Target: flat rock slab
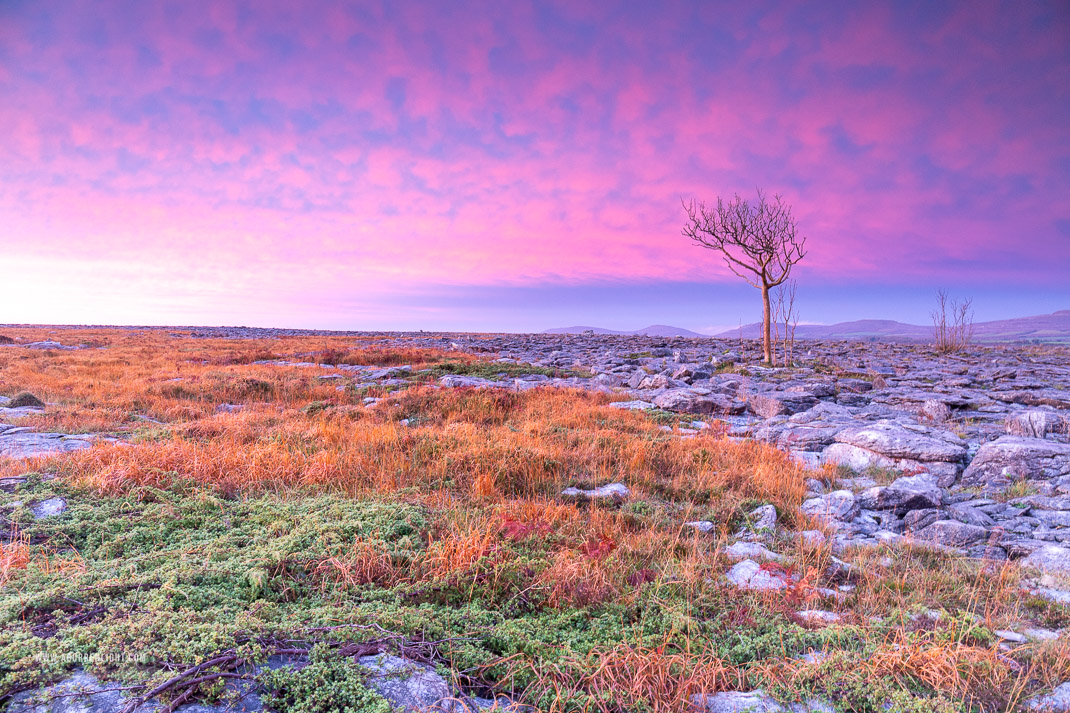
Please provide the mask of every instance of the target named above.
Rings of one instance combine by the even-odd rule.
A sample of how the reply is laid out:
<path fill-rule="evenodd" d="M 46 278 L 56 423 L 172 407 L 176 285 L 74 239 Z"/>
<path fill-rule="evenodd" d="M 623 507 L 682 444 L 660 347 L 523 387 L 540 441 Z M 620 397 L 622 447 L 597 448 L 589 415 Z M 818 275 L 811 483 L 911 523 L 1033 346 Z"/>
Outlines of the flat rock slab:
<path fill-rule="evenodd" d="M 1054 545 L 1039 548 L 1021 561 L 1023 566 L 1037 569 L 1047 574 L 1070 574 L 1070 548 Z"/>
<path fill-rule="evenodd" d="M 454 388 L 503 388 L 511 385 L 506 383 L 473 376 L 447 375 L 440 378 L 438 383 L 443 387 Z"/>
<path fill-rule="evenodd" d="M 1004 436 L 981 446 L 973 460 L 961 476 L 960 483 L 965 486 L 981 486 L 988 490 L 1003 489 L 1016 480 L 1053 480 L 1070 476 L 1070 445 L 1039 438 L 1016 436 Z"/>
<path fill-rule="evenodd" d="M 751 692 L 723 692 L 712 694 L 696 694 L 689 699 L 693 710 L 708 713 L 835 713 L 836 708 L 825 702 L 815 699 L 783 706 L 759 689 Z"/>
<path fill-rule="evenodd" d="M 369 670 L 368 687 L 381 695 L 395 708 L 407 713 L 421 713 L 432 710 L 451 711 L 464 711 L 463 704 L 456 700 L 448 683 L 429 666 L 396 656 L 377 654 L 379 655 L 361 657 L 357 663 Z"/>
<path fill-rule="evenodd" d="M 36 503 L 30 506 L 30 509 L 35 518 L 40 519 L 56 516 L 67 510 L 67 501 L 61 497 L 54 497 Z"/>
<path fill-rule="evenodd" d="M 1049 694 L 1035 697 L 1028 700 L 1024 703 L 1024 710 L 1039 713 L 1070 713 L 1070 680 L 1058 686 Z"/>
<path fill-rule="evenodd" d="M 5 406 L 0 406 L 0 418 L 7 420 L 10 419 L 20 419 L 32 415 L 44 413 L 45 409 L 34 406 L 21 406 L 17 407 Z"/>
<path fill-rule="evenodd" d="M 567 499 L 579 502 L 593 502 L 615 504 L 623 503 L 631 496 L 630 490 L 622 483 L 612 483 L 592 489 L 582 489 L 574 487 L 567 488 L 561 492 L 561 496 Z"/>
<path fill-rule="evenodd" d="M 89 435 L 71 435 L 59 433 L 41 433 L 29 431 L 13 432 L 9 430 L 4 433 L 0 433 L 0 457 L 7 457 L 15 459 L 24 459 L 74 451 L 88 448 L 93 445 L 94 437 Z"/>
<path fill-rule="evenodd" d="M 628 401 L 610 402 L 607 407 L 625 410 L 645 410 L 654 409 L 655 405 L 653 402 L 641 400 L 632 400 Z"/>
<path fill-rule="evenodd" d="M 118 689 L 124 684 L 100 681 L 85 671 L 76 671 L 72 676 L 54 685 L 42 689 L 20 692 L 13 697 L 6 713 L 117 713 L 134 700 Z M 231 683 L 227 686 L 241 696 L 235 701 L 214 706 L 201 704 L 187 704 L 176 709 L 176 713 L 258 713 L 264 710 L 260 697 L 252 690 L 253 684 L 243 681 L 238 684 Z M 157 702 L 151 700 L 135 708 L 136 713 L 156 713 L 166 709 Z"/>
<path fill-rule="evenodd" d="M 921 432 L 907 429 L 896 424 L 878 422 L 867 426 L 844 429 L 837 434 L 835 441 L 873 452 L 891 459 L 902 459 L 923 462 L 938 462 L 957 463 L 965 459 L 967 452 L 966 444 L 953 434 L 946 432 Z"/>
<path fill-rule="evenodd" d="M 818 399 L 811 394 L 803 392 L 788 392 L 770 392 L 755 394 L 747 398 L 747 405 L 752 412 L 767 419 L 780 415 L 790 415 L 806 411 L 818 403 Z"/>

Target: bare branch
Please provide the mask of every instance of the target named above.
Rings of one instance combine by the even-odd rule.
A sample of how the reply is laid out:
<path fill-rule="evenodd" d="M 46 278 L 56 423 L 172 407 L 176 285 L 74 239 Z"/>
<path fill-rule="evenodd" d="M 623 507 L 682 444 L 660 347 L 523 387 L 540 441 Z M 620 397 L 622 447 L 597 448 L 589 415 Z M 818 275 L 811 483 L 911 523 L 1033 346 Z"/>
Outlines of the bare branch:
<path fill-rule="evenodd" d="M 718 196 L 716 205 L 709 207 L 703 202 L 681 200 L 687 219 L 681 233 L 700 246 L 720 252 L 727 266 L 735 274 L 762 291 L 764 311 L 763 315 L 765 358 L 768 363 L 772 360 L 771 348 L 769 291 L 788 280 L 793 267 L 806 256 L 806 238 L 800 235 L 790 207 L 777 193 L 770 200 L 762 190 L 758 188 L 756 201 L 749 201 L 736 194 L 727 202 Z"/>

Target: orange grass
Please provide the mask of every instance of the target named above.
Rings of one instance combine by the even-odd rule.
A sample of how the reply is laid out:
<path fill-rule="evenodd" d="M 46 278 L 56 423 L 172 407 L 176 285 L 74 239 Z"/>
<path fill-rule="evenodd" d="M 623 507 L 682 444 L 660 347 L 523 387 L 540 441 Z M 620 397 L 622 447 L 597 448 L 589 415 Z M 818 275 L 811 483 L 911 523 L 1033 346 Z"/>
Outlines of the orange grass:
<path fill-rule="evenodd" d="M 12 575 L 15 570 L 26 569 L 30 562 L 30 550 L 26 538 L 13 529 L 9 540 L 5 542 L 0 541 L 0 586 L 4 585 Z"/>
<path fill-rule="evenodd" d="M 622 644 L 610 649 L 597 649 L 582 657 L 568 656 L 559 664 L 540 663 L 536 670 L 536 680 L 525 688 L 524 697 L 549 703 L 545 710 L 555 713 L 565 710 L 564 702 L 580 693 L 590 696 L 589 710 L 610 713 L 640 705 L 656 713 L 691 710 L 690 697 L 700 693 L 712 693 L 741 687 L 745 680 L 742 670 L 724 661 L 711 652 L 698 651 L 682 652 L 666 652 L 663 647 L 645 647 Z M 519 658 L 506 662 L 504 682 L 535 665 L 534 661 Z"/>
<path fill-rule="evenodd" d="M 103 445 L 36 464 L 63 472 L 79 483 L 109 493 L 140 485 L 163 487 L 185 479 L 232 494 L 245 490 L 308 487 L 358 494 L 413 489 L 424 492 L 446 489 L 468 496 L 533 497 L 551 495 L 570 483 L 620 481 L 651 495 L 697 498 L 727 509 L 747 498 L 773 501 L 790 516 L 804 495 L 804 471 L 770 447 L 710 438 L 674 439 L 638 415 L 605 410 L 604 397 L 578 392 L 507 393 L 416 388 L 371 408 L 310 417 L 295 409 L 263 404 L 238 413 L 213 414 L 177 428 L 160 440 L 121 446 Z M 397 419 L 403 415 L 420 415 L 417 426 L 402 426 Z"/>
<path fill-rule="evenodd" d="M 463 584 L 469 596 L 537 592 L 548 607 L 591 607 L 614 600 L 626 603 L 647 582 L 684 587 L 689 597 L 723 574 L 720 543 L 737 525 L 732 518 L 757 502 L 775 502 L 785 525 L 811 525 L 796 512 L 804 494 L 806 472 L 783 453 L 757 442 L 736 443 L 710 430 L 686 441 L 666 433 L 642 414 L 605 408 L 608 396 L 572 390 L 441 389 L 418 384 L 393 395 L 376 386 L 338 391 L 340 381 L 319 380 L 326 368 L 252 364 L 272 359 L 419 368 L 445 360 L 471 361 L 474 357 L 420 348 L 385 347 L 369 337 L 300 337 L 265 340 L 190 339 L 160 331 L 71 330 L 11 329 L 3 332 L 24 341 L 51 338 L 67 343 L 91 342 L 105 349 L 45 352 L 0 347 L 0 394 L 28 390 L 50 403 L 44 414 L 23 419 L 23 425 L 67 431 L 110 431 L 128 442 L 27 462 L 0 463 L 0 476 L 42 469 L 104 494 L 139 493 L 143 487 L 200 487 L 231 497 L 260 492 L 335 492 L 358 496 L 386 496 L 417 503 L 436 514 L 422 548 L 399 555 L 379 540 L 358 538 L 336 555 L 307 564 L 326 590 L 344 592 L 337 586 Z M 705 649 L 687 650 L 621 645 L 551 662 L 515 657 L 503 662 L 505 689 L 519 672 L 539 668 L 525 697 L 551 702 L 550 711 L 581 693 L 590 696 L 592 710 L 607 711 L 632 703 L 656 712 L 687 710 L 691 694 L 745 688 L 757 680 L 801 687 L 819 676 L 814 665 L 774 660 L 735 668 Z M 992 623 L 1017 616 L 1018 569 L 1011 564 L 979 568 L 961 559 L 907 549 L 897 554 L 878 550 L 845 555 L 861 573 L 849 607 L 854 621 L 954 603 Z M 838 654 L 855 682 L 888 677 L 907 689 L 917 683 L 965 699 L 975 691 L 1005 691 L 1008 701 L 1041 681 L 1050 686 L 1070 673 L 1065 643 L 1046 645 L 1021 670 L 997 650 L 958 636 L 905 636 L 906 619 L 871 656 L 860 662 L 854 654 Z M 791 591 L 768 596 L 766 614 L 786 617 L 811 600 L 831 556 L 829 548 L 779 543 L 793 555 L 801 582 Z M 563 486 L 601 484 L 623 481 L 652 515 L 559 502 Z M 0 583 L 31 562 L 27 543 L 17 536 L 0 546 Z M 535 567 L 508 572 L 508 546 L 520 544 L 546 558 Z M 39 560 L 45 570 L 76 574 L 84 563 L 68 554 Z M 702 517 L 717 520 L 722 540 L 700 535 L 678 524 Z M 216 413 L 220 403 L 242 404 L 239 412 Z M 375 407 L 362 406 L 366 394 L 383 397 Z M 313 401 L 326 407 L 311 414 L 302 409 Z"/>

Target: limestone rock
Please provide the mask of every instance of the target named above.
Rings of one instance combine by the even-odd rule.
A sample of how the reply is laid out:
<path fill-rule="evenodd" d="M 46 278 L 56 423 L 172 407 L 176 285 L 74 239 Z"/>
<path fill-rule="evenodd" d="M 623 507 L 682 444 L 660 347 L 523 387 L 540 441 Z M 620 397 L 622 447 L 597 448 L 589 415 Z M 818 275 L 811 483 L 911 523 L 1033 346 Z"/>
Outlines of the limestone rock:
<path fill-rule="evenodd" d="M 735 564 L 728 572 L 726 576 L 730 583 L 742 589 L 761 591 L 786 589 L 788 585 L 784 578 L 761 568 L 760 564 L 748 559 Z"/>
<path fill-rule="evenodd" d="M 90 437 L 84 436 L 70 436 L 60 433 L 40 433 L 22 429 L 14 429 L 0 433 L 0 457 L 9 457 L 15 459 L 23 459 L 73 451 L 91 447 L 92 441 Z"/>
<path fill-rule="evenodd" d="M 723 692 L 712 694 L 696 694 L 691 697 L 690 701 L 693 708 L 710 713 L 786 713 L 787 709 L 759 689 L 751 692 Z"/>
<path fill-rule="evenodd" d="M 628 401 L 610 402 L 607 407 L 625 410 L 647 410 L 655 408 L 655 404 L 653 402 L 642 400 L 632 400 Z"/>
<path fill-rule="evenodd" d="M 753 395 L 747 399 L 747 404 L 751 411 L 765 418 L 769 418 L 783 414 L 793 414 L 808 410 L 817 403 L 817 399 L 810 394 L 795 392 L 767 392 Z"/>
<path fill-rule="evenodd" d="M 1018 436 L 1003 436 L 993 441 L 982 445 L 973 460 L 961 476 L 960 483 L 965 486 L 981 486 L 988 490 L 1001 490 L 1016 480 L 1048 480 L 1070 474 L 1070 444 L 1062 444 L 1043 439 Z"/>
<path fill-rule="evenodd" d="M 503 387 L 503 383 L 479 377 L 456 375 L 445 375 L 440 378 L 438 383 L 443 387 L 452 388 L 484 388 Z"/>
<path fill-rule="evenodd" d="M 966 444 L 952 434 L 947 434 L 939 437 L 931 433 L 909 430 L 897 424 L 880 422 L 863 427 L 843 429 L 836 437 L 837 442 L 855 446 L 878 454 L 890 459 L 902 459 L 923 462 L 942 462 L 955 463 L 963 460 L 966 455 Z"/>
<path fill-rule="evenodd" d="M 837 623 L 842 619 L 841 615 L 834 612 L 823 610 L 802 610 L 796 612 L 796 615 L 803 623 L 814 627 L 831 625 Z"/>
<path fill-rule="evenodd" d="M 369 670 L 370 674 L 367 680 L 367 686 L 384 697 L 395 709 L 399 709 L 404 713 L 422 713 L 433 710 L 463 712 L 463 705 L 455 699 L 448 683 L 429 666 L 396 656 L 380 654 L 358 658 L 358 663 Z"/>
<path fill-rule="evenodd" d="M 67 507 L 67 503 L 65 499 L 61 497 L 53 497 L 31 505 L 30 509 L 35 518 L 40 519 L 55 516 L 65 511 Z"/>
<path fill-rule="evenodd" d="M 1070 429 L 1070 419 L 1053 411 L 1039 410 L 1029 410 L 1015 414 L 1007 419 L 1005 425 L 1006 430 L 1009 435 L 1034 438 L 1044 438 L 1050 434 L 1058 434 L 1065 435 Z"/>
<path fill-rule="evenodd" d="M 783 556 L 773 552 L 761 544 L 752 542 L 736 542 L 724 550 L 726 554 L 732 561 L 738 561 L 747 559 L 775 561 L 781 561 L 785 559 Z"/>
<path fill-rule="evenodd" d="M 944 495 L 942 490 L 931 477 L 923 476 L 900 477 L 887 487 L 874 487 L 861 494 L 859 498 L 861 507 L 874 510 L 890 510 L 900 515 L 911 510 L 940 507 L 943 503 Z"/>
<path fill-rule="evenodd" d="M 1059 546 L 1052 545 L 1039 548 L 1020 562 L 1023 566 L 1037 569 L 1045 573 L 1070 574 L 1070 548 Z"/>
<path fill-rule="evenodd" d="M 860 508 L 853 493 L 847 490 L 839 490 L 805 501 L 800 508 L 803 513 L 828 521 L 848 522 L 858 515 Z"/>
<path fill-rule="evenodd" d="M 1070 712 L 1070 680 L 1058 686 L 1049 694 L 1038 696 L 1027 700 L 1023 706 L 1025 710 L 1038 713 L 1065 713 Z"/>
<path fill-rule="evenodd" d="M 987 537 L 988 531 L 984 528 L 952 520 L 938 520 L 914 533 L 917 538 L 929 541 L 940 545 L 952 547 L 963 547 L 981 541 Z"/>
<path fill-rule="evenodd" d="M 562 497 L 579 502 L 592 502 L 612 504 L 618 504 L 627 500 L 631 495 L 630 490 L 622 483 L 613 483 L 590 489 L 582 489 L 574 487 L 567 488 L 561 492 Z"/>

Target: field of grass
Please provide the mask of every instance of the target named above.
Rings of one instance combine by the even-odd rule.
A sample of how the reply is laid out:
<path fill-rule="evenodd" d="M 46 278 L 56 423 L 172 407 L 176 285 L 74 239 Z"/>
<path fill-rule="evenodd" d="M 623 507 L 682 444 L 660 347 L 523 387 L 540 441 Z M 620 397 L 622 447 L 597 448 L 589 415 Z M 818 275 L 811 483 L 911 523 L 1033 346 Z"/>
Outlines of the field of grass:
<path fill-rule="evenodd" d="M 461 689 L 484 695 L 504 694 L 545 711 L 685 711 L 692 694 L 763 688 L 782 700 L 829 698 L 848 711 L 976 711 L 1012 711 L 1024 695 L 1070 676 L 1070 654 L 1063 640 L 1003 649 L 993 631 L 1016 625 L 1056 628 L 1070 624 L 1070 610 L 1020 596 L 1018 569 L 915 548 L 848 553 L 853 576 L 835 576 L 828 549 L 801 545 L 789 532 L 815 527 L 799 513 L 807 477 L 832 478 L 833 473 L 809 473 L 772 447 L 724 439 L 714 428 L 684 440 L 643 414 L 605 408 L 608 396 L 568 390 L 436 389 L 433 379 L 442 374 L 539 373 L 455 353 L 377 347 L 355 338 L 309 337 L 238 341 L 195 339 L 156 331 L 99 330 L 57 335 L 95 348 L 59 352 L 0 347 L 0 396 L 30 391 L 50 406 L 18 422 L 44 431 L 109 433 L 125 442 L 28 462 L 0 461 L 0 477 L 27 476 L 0 496 L 0 518 L 7 533 L 0 547 L 0 695 L 60 678 L 75 660 L 102 679 L 151 688 L 182 668 L 218 659 L 260 661 L 275 653 L 313 652 L 314 668 L 264 677 L 279 711 L 315 710 L 324 685 L 363 710 L 385 712 L 383 699 L 362 688 L 353 658 L 370 652 L 393 651 L 432 663 Z M 778 592 L 742 592 L 727 585 L 725 548 L 756 505 L 775 504 L 783 530 L 770 546 L 792 558 L 784 567 L 799 578 L 794 587 Z M 279 360 L 414 368 L 404 387 L 361 386 L 347 379 L 323 380 L 324 369 L 253 362 Z M 565 503 L 562 488 L 624 482 L 633 496 L 619 507 Z M 35 521 L 27 506 L 52 497 L 65 497 L 69 508 L 58 516 Z M 831 609 L 843 616 L 834 626 L 815 627 L 798 618 L 801 609 Z M 208 679 L 185 694 L 209 701 L 220 694 L 222 679 Z M 57 336 L 15 328 L 3 334 L 25 340 Z M 716 523 L 709 535 L 684 526 L 694 519 Z M 821 590 L 848 581 L 853 586 L 836 598 Z"/>

